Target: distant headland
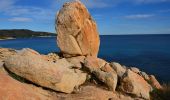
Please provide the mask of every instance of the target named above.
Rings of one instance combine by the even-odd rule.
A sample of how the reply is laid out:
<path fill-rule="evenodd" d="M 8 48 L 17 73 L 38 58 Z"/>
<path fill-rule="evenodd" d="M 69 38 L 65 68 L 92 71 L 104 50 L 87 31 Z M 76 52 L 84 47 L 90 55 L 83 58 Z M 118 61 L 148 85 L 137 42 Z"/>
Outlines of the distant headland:
<path fill-rule="evenodd" d="M 3 39 L 7 39 L 22 38 L 37 37 L 47 37 L 56 36 L 56 34 L 54 33 L 46 32 L 34 31 L 26 29 L 12 29 L 6 30 L 8 29 L 4 30 L 0 30 L 0 37 L 1 41 Z"/>

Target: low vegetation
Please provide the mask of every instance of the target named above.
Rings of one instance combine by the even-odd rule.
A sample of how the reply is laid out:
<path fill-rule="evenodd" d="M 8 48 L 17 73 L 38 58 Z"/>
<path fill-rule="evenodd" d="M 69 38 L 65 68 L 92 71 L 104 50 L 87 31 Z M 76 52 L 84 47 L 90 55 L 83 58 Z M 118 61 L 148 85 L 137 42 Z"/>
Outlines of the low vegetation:
<path fill-rule="evenodd" d="M 23 29 L 14 29 L 12 30 L 0 30 L 0 39 L 5 39 L 10 37 L 11 38 L 26 38 L 31 37 L 46 36 L 56 36 L 56 34 L 47 32 L 37 32 L 29 30 Z"/>
<path fill-rule="evenodd" d="M 169 84 L 165 84 L 161 85 L 163 86 L 163 88 L 158 90 L 159 89 L 155 89 L 151 94 L 151 100 L 170 100 L 170 82 Z"/>

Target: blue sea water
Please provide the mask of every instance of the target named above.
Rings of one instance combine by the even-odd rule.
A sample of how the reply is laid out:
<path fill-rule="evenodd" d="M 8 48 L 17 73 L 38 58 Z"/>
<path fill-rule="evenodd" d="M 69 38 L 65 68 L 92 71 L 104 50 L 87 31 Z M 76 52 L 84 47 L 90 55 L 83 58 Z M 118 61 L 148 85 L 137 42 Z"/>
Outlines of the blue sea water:
<path fill-rule="evenodd" d="M 100 46 L 99 57 L 104 59 L 110 62 L 113 61 L 118 62 L 124 65 L 131 67 L 137 67 L 146 72 L 150 74 L 153 74 L 157 77 L 159 81 L 164 82 L 170 82 L 170 35 L 107 35 L 103 36 L 100 36 L 101 42 Z M 55 37 L 48 37 L 44 38 L 40 37 L 35 37 L 37 38 L 23 38 L 11 40 L 4 40 L 0 41 L 0 47 L 11 48 L 18 49 L 27 48 L 31 48 L 36 50 L 41 53 L 46 54 L 50 52 L 55 52 L 60 50 L 57 46 Z"/>

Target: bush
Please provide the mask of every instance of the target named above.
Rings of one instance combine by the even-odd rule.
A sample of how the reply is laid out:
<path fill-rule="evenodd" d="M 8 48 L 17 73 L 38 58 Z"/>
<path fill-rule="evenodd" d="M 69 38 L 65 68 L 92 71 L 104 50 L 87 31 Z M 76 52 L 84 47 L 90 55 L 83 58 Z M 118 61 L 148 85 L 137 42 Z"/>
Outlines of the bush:
<path fill-rule="evenodd" d="M 163 84 L 162 87 L 164 88 L 157 90 L 159 89 L 154 89 L 152 93 L 151 94 L 151 100 L 170 100 L 170 84 Z"/>

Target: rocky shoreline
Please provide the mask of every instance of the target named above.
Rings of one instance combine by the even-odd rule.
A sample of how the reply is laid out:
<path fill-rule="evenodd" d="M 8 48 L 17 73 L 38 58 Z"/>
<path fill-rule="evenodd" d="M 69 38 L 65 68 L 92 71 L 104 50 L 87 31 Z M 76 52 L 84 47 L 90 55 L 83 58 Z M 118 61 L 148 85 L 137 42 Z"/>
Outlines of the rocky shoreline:
<path fill-rule="evenodd" d="M 153 75 L 146 74 L 146 73 L 135 67 L 128 67 L 120 64 L 116 62 L 108 62 L 103 59 L 97 57 L 99 49 L 100 42 L 100 38 L 97 30 L 97 26 L 94 20 L 93 20 L 85 6 L 79 1 L 74 1 L 76 2 L 65 3 L 62 9 L 57 13 L 56 19 L 57 43 L 60 49 L 60 53 L 51 53 L 47 55 L 40 54 L 36 51 L 28 48 L 24 48 L 21 50 L 17 50 L 5 48 L 0 48 L 0 99 L 5 100 L 46 100 L 150 100 L 151 97 L 150 94 L 153 90 L 158 89 L 162 89 L 162 87 Z"/>
<path fill-rule="evenodd" d="M 161 85 L 158 82 L 153 75 L 149 75 L 141 71 L 137 68 L 133 67 L 127 67 L 123 66 L 118 63 L 114 62 L 109 63 L 102 59 L 95 57 L 90 56 L 84 57 L 86 56 L 80 56 L 68 58 L 62 58 L 64 57 L 55 53 L 51 53 L 47 55 L 42 55 L 35 51 L 31 49 L 25 48 L 21 50 L 16 50 L 4 48 L 0 48 L 0 72 L 1 76 L 0 81 L 0 98 L 3 100 L 3 98 L 15 98 L 12 100 L 17 100 L 23 98 L 28 98 L 25 100 L 35 99 L 64 100 L 62 99 L 77 100 L 109 100 L 110 97 L 113 100 L 150 100 L 150 92 L 154 89 L 161 89 Z M 22 90 L 25 93 L 21 93 Z M 12 94 L 18 95 L 16 96 L 10 94 Z M 34 97 L 30 97 L 31 94 Z"/>

